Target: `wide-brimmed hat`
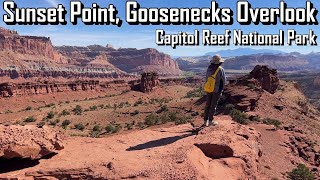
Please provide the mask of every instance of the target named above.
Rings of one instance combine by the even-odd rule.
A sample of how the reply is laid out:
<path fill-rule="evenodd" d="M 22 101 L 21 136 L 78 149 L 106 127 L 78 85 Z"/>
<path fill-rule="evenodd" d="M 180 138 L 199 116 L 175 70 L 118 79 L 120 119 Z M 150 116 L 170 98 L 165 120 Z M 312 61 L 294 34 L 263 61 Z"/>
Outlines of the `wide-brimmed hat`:
<path fill-rule="evenodd" d="M 225 62 L 225 61 L 220 55 L 217 55 L 213 56 L 210 62 L 212 64 L 219 64 Z"/>

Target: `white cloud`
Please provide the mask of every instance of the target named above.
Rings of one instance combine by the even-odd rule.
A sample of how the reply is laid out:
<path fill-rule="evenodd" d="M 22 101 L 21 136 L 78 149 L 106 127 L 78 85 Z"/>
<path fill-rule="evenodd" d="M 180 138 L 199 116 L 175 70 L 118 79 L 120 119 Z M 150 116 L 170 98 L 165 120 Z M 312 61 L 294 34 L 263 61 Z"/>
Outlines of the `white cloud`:
<path fill-rule="evenodd" d="M 55 7 L 59 4 L 58 3 L 56 0 L 45 0 L 46 2 Z"/>

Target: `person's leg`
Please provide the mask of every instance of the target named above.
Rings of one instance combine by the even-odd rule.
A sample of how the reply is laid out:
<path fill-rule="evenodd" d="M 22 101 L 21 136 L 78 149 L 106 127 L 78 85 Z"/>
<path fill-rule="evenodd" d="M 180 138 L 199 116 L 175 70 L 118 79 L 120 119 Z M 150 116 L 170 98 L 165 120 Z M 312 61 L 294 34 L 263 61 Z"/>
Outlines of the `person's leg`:
<path fill-rule="evenodd" d="M 220 93 L 213 93 L 211 101 L 210 108 L 208 115 L 208 118 L 211 123 L 214 119 L 214 115 L 215 115 L 218 103 L 221 96 Z"/>
<path fill-rule="evenodd" d="M 204 115 L 204 124 L 206 124 L 206 122 L 209 118 L 209 113 L 211 106 L 212 97 L 213 93 L 207 93 L 206 98 L 206 103 Z"/>

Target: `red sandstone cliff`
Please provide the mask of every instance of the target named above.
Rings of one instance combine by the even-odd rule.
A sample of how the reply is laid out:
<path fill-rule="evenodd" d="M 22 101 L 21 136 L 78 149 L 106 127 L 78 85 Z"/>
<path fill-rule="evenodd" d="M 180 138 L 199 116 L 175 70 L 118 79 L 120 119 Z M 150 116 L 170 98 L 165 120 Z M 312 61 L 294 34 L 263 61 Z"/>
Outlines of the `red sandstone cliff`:
<path fill-rule="evenodd" d="M 178 64 L 168 55 L 160 52 L 155 49 L 150 49 L 152 48 L 137 50 L 139 49 L 131 48 L 115 49 L 107 46 L 91 45 L 93 46 L 84 47 L 66 46 L 56 47 L 59 52 L 65 56 L 69 58 L 69 61 L 74 60 L 74 63 L 82 64 L 91 62 L 92 60 L 101 55 L 105 55 L 110 63 L 116 67 L 126 72 L 133 73 L 152 72 L 156 72 L 161 75 L 177 75 L 181 73 Z"/>
<path fill-rule="evenodd" d="M 55 61 L 53 62 L 64 64 L 68 63 L 64 57 L 54 49 L 50 40 L 51 39 L 47 37 L 27 36 L 21 36 L 15 31 L 8 30 L 3 28 L 0 28 L 0 48 L 3 52 L 5 50 L 23 54 L 34 55 L 38 55 L 46 57 L 51 59 Z"/>

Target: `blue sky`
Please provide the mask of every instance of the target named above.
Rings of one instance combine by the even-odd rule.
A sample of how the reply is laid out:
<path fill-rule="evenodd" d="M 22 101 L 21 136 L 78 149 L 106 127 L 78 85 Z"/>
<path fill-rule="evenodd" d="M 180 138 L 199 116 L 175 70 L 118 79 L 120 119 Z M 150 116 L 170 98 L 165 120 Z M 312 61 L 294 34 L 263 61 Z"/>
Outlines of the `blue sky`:
<path fill-rule="evenodd" d="M 319 25 L 315 26 L 292 26 L 288 25 L 284 26 L 279 24 L 270 26 L 258 25 L 241 26 L 236 22 L 236 1 L 232 0 L 217 0 L 220 7 L 228 7 L 232 8 L 235 14 L 233 17 L 235 21 L 233 25 L 228 26 L 216 25 L 207 26 L 203 25 L 196 26 L 196 25 L 179 26 L 171 25 L 167 26 L 163 25 L 152 25 L 148 26 L 138 25 L 128 25 L 125 21 L 125 1 L 117 0 L 81 0 L 89 8 L 93 2 L 97 3 L 102 7 L 106 7 L 110 4 L 114 4 L 119 12 L 119 15 L 123 21 L 122 27 L 103 25 L 96 25 L 91 26 L 85 25 L 80 21 L 77 25 L 72 25 L 68 20 L 68 13 L 67 16 L 68 25 L 48 26 L 35 25 L 23 26 L 19 25 L 11 26 L 5 25 L 3 21 L 0 21 L 0 26 L 7 28 L 17 30 L 20 34 L 27 35 L 50 36 L 54 45 L 73 45 L 84 46 L 94 44 L 98 44 L 103 45 L 110 44 L 116 47 L 125 47 L 146 48 L 151 47 L 174 56 L 189 56 L 202 55 L 209 52 L 225 49 L 231 49 L 238 48 L 238 46 L 201 46 L 177 47 L 177 50 L 170 47 L 158 47 L 155 43 L 155 29 L 163 29 L 170 33 L 177 33 L 180 31 L 192 32 L 196 29 L 200 30 L 205 29 L 209 29 L 216 33 L 224 33 L 225 29 L 240 29 L 247 33 L 254 31 L 261 33 L 278 33 L 279 29 L 287 30 L 288 29 L 295 29 L 300 33 L 307 33 L 309 29 L 313 29 L 317 35 L 320 34 Z M 210 7 L 212 1 L 208 0 L 137 0 L 142 7 Z M 69 4 L 70 0 L 15 0 L 19 8 L 20 7 L 54 7 L 61 2 L 69 12 Z M 287 52 L 298 51 L 302 53 L 307 53 L 313 51 L 320 51 L 319 47 L 300 47 L 294 46 L 290 47 L 287 46 L 283 47 L 253 47 L 259 49 L 266 49 L 265 48 L 282 50 Z M 279 1 L 277 0 L 251 0 L 252 7 L 279 7 Z M 303 0 L 285 0 L 289 7 L 305 7 L 305 1 Z M 312 0 L 314 5 L 318 10 L 320 7 L 320 2 Z M 5 11 L 1 7 L 1 18 Z"/>

